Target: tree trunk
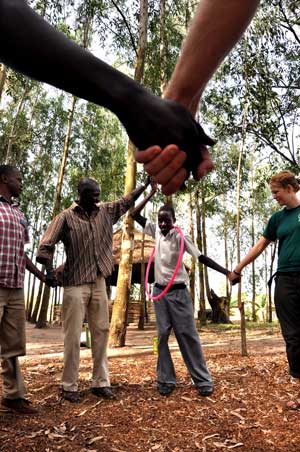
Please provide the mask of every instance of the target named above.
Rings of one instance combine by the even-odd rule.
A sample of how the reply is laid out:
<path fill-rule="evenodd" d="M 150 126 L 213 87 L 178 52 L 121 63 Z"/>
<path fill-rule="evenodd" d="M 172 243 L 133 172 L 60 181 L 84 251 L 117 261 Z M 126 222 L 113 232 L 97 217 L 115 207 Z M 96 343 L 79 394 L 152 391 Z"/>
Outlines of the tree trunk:
<path fill-rule="evenodd" d="M 0 105 L 1 103 L 2 96 L 4 92 L 4 88 L 7 76 L 7 68 L 4 64 L 0 64 Z"/>
<path fill-rule="evenodd" d="M 199 309 L 198 318 L 201 324 L 206 324 L 206 319 L 205 300 L 204 279 L 203 264 L 199 262 L 198 264 L 199 266 Z M 197 243 L 198 249 L 202 252 L 203 247 L 202 244 L 201 220 L 201 212 L 199 204 L 199 192 L 197 189 L 195 194 L 196 208 L 196 214 L 197 236 Z"/>
<path fill-rule="evenodd" d="M 271 285 L 268 285 L 268 313 L 267 318 L 269 323 L 272 323 L 273 318 L 272 313 L 272 296 Z M 276 254 L 277 246 L 277 242 L 275 242 L 274 246 L 272 243 L 271 248 L 271 260 L 270 271 L 269 280 L 273 274 L 274 268 L 274 262 Z"/>
<path fill-rule="evenodd" d="M 190 282 L 190 292 L 194 309 L 194 313 L 195 311 L 195 273 L 196 269 L 195 260 L 192 256 L 191 264 L 189 280 Z M 189 224 L 190 222 L 190 236 L 194 244 L 195 238 L 194 228 L 193 217 L 193 203 L 192 196 L 190 193 L 189 211 L 189 215 L 190 219 Z"/>
<path fill-rule="evenodd" d="M 238 164 L 237 177 L 237 188 L 236 186 L 237 196 L 236 202 L 237 208 L 237 221 L 236 225 L 237 245 L 237 262 L 240 262 L 240 199 L 241 187 L 242 165 L 242 161 L 245 141 L 246 133 L 246 120 L 248 105 L 248 103 L 246 102 L 243 114 L 242 129 L 242 143 L 240 148 Z M 242 300 L 241 283 L 239 283 L 238 288 L 238 305 L 240 313 L 241 321 L 241 352 L 242 356 L 247 356 L 246 328 L 246 321 L 245 314 L 244 301 Z"/>
<path fill-rule="evenodd" d="M 24 108 L 26 99 L 31 89 L 31 87 L 30 83 L 27 79 L 26 81 L 22 96 L 19 102 L 17 109 L 16 114 L 14 118 L 10 133 L 8 140 L 6 155 L 5 162 L 7 164 L 14 164 L 16 163 L 16 159 L 13 154 L 13 144 L 15 143 L 16 137 L 16 130 L 20 114 L 22 113 Z"/>
<path fill-rule="evenodd" d="M 145 235 L 143 230 L 141 244 L 141 272 L 140 293 L 140 310 L 138 324 L 138 329 L 140 330 L 144 330 L 145 322 L 145 315 L 147 311 L 146 303 L 145 288 L 145 268 L 144 247 L 144 241 Z"/>
<path fill-rule="evenodd" d="M 128 211 L 125 217 L 123 224 L 123 233 L 122 238 L 118 277 L 117 283 L 116 296 L 114 302 L 110 329 L 109 344 L 112 347 L 123 347 L 125 344 L 127 325 L 127 320 L 132 270 L 132 255 L 134 243 L 134 237 L 133 228 L 134 222 Z M 141 82 L 143 77 L 147 43 L 148 11 L 148 0 L 140 0 L 139 40 L 136 64 L 134 78 L 136 81 Z M 134 160 L 134 147 L 133 143 L 129 142 L 127 164 L 125 182 L 125 195 L 134 189 L 136 182 L 136 164 Z"/>
<path fill-rule="evenodd" d="M 166 40 L 165 19 L 165 0 L 160 0 L 160 87 L 161 95 L 164 91 L 166 86 Z"/>
<path fill-rule="evenodd" d="M 202 180 L 201 185 L 201 221 L 202 240 L 203 250 L 203 254 L 207 256 L 207 250 L 206 231 L 206 224 L 205 213 L 206 215 L 205 208 L 206 206 L 205 203 L 204 184 Z M 204 266 L 204 273 L 205 289 L 208 300 L 210 303 L 210 294 L 211 296 L 210 287 L 208 274 L 208 270 L 206 266 Z"/>
<path fill-rule="evenodd" d="M 225 268 L 230 268 L 229 264 L 228 253 L 228 229 L 227 220 L 226 203 L 225 196 L 226 195 L 222 194 L 223 215 L 223 228 L 224 236 L 223 234 L 224 242 L 224 250 L 225 264 Z M 228 305 L 228 313 L 227 311 L 228 319 L 230 316 L 230 304 L 232 288 L 231 284 L 229 282 L 228 278 L 226 278 L 226 297 L 229 302 Z"/>
<path fill-rule="evenodd" d="M 73 120 L 75 109 L 76 102 L 77 98 L 74 96 L 72 96 L 71 101 L 70 110 L 69 108 L 67 127 L 64 143 L 63 151 L 56 189 L 54 203 L 52 218 L 53 218 L 59 213 L 61 204 L 61 196 L 62 188 L 67 161 L 69 150 L 71 134 Z M 44 290 L 38 319 L 36 326 L 38 328 L 42 328 L 46 327 L 47 321 L 49 303 L 50 293 L 50 289 L 47 285 Z"/>
<path fill-rule="evenodd" d="M 254 212 L 255 214 L 254 205 L 254 198 L 253 194 L 254 190 L 254 185 L 253 187 L 254 181 L 253 168 L 251 168 L 251 237 L 252 247 L 254 246 L 255 242 L 255 223 Z M 254 259 L 251 265 L 252 269 L 252 298 L 251 302 L 252 310 L 252 318 L 253 322 L 257 322 L 256 307 L 256 288 L 255 267 L 255 261 Z"/>
<path fill-rule="evenodd" d="M 112 347 L 123 347 L 125 344 L 129 299 L 131 282 L 132 268 L 132 258 L 134 242 L 134 230 L 133 226 L 134 222 L 130 215 L 129 211 L 125 216 L 123 223 L 123 228 L 119 267 L 117 283 L 116 296 L 114 301 L 111 322 L 109 341 L 109 345 Z M 125 195 L 132 191 L 134 189 L 136 177 L 136 164 L 134 160 L 134 145 L 129 141 L 125 186 Z"/>
<path fill-rule="evenodd" d="M 229 311 L 229 301 L 227 297 L 219 297 L 211 288 L 210 295 L 210 304 L 212 308 L 212 317 L 211 319 L 212 323 L 220 324 L 222 323 L 226 324 L 231 323 L 229 317 L 228 313 Z"/>

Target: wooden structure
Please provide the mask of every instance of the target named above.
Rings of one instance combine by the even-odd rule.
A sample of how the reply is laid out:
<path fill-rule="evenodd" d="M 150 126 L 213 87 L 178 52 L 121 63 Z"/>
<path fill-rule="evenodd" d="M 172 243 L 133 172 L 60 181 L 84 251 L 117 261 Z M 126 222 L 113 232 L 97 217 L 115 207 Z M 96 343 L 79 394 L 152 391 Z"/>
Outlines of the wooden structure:
<path fill-rule="evenodd" d="M 133 260 L 132 275 L 131 284 L 141 284 L 142 249 L 143 233 L 135 229 L 134 232 L 134 239 Z M 119 264 L 120 260 L 121 245 L 122 235 L 122 229 L 118 229 L 113 236 L 113 249 L 114 269 L 111 276 L 107 280 L 108 285 L 112 286 L 116 286 L 117 282 Z M 144 235 L 144 256 L 145 270 L 153 248 L 155 244 L 155 242 L 153 238 L 147 235 Z M 152 263 L 149 275 L 149 283 L 154 283 L 154 264 Z"/>

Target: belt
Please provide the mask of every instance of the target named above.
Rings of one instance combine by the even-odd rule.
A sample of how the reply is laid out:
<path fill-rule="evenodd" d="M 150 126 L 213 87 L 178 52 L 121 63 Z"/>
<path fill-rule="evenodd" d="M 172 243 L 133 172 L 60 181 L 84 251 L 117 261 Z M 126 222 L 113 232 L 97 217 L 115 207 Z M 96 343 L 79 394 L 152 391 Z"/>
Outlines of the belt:
<path fill-rule="evenodd" d="M 277 276 L 295 277 L 299 277 L 300 275 L 300 271 L 284 272 L 277 271 L 272 275 L 267 284 L 269 284 L 268 285 L 270 289 L 274 278 Z"/>
<path fill-rule="evenodd" d="M 186 284 L 182 283 L 177 283 L 179 284 L 174 284 L 169 288 L 168 292 L 175 290 L 181 289 L 185 289 L 186 288 Z M 158 283 L 155 283 L 154 286 L 155 287 L 160 289 L 163 290 L 167 287 L 166 285 L 162 285 Z"/>
<path fill-rule="evenodd" d="M 295 277 L 300 276 L 300 271 L 292 271 L 290 272 L 277 272 L 276 275 L 283 276 Z"/>

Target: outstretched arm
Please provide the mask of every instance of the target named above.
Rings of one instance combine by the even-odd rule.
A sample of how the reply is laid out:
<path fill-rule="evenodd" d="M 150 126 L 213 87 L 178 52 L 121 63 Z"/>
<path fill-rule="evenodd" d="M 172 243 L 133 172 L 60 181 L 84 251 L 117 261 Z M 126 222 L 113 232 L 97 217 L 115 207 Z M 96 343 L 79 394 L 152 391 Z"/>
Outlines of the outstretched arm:
<path fill-rule="evenodd" d="M 211 146 L 213 142 L 196 122 L 188 110 L 173 100 L 164 100 L 152 94 L 135 81 L 103 62 L 68 38 L 49 24 L 31 8 L 27 4 L 26 0 L 0 0 L 0 28 L 1 32 L 0 47 L 0 61 L 33 78 L 50 84 L 82 98 L 105 107 L 116 114 L 126 129 L 129 137 L 138 149 L 145 149 L 156 144 L 162 148 L 174 143 L 178 148 L 191 155 L 196 155 L 199 161 L 199 146 L 203 143 Z M 165 172 L 174 175 L 172 167 L 168 171 L 169 159 L 158 157 L 159 165 L 159 170 L 156 174 L 157 181 L 165 186 Z M 186 167 L 182 172 L 185 178 L 192 169 L 192 164 L 183 160 Z M 150 161 L 156 156 L 151 154 Z M 180 168 L 184 164 L 181 159 Z"/>
<path fill-rule="evenodd" d="M 230 272 L 230 271 L 215 262 L 215 261 L 208 257 L 204 255 L 200 255 L 198 258 L 199 262 L 227 276 Z"/>
<path fill-rule="evenodd" d="M 241 279 L 241 273 L 244 267 L 245 267 L 250 263 L 254 261 L 266 248 L 270 243 L 270 240 L 266 239 L 265 237 L 261 237 L 258 241 L 250 250 L 246 256 L 236 265 L 234 270 L 233 271 L 229 273 L 228 277 L 233 285 Z"/>

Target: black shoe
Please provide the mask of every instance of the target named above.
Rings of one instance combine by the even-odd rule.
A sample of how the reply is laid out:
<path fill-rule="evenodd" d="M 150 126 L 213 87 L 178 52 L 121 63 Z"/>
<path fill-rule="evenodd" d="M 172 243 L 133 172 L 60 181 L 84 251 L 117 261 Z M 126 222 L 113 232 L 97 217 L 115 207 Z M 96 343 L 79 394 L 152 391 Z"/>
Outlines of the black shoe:
<path fill-rule="evenodd" d="M 61 389 L 61 395 L 62 399 L 66 400 L 72 403 L 80 403 L 81 400 L 80 395 L 78 391 L 67 391 L 62 388 Z"/>
<path fill-rule="evenodd" d="M 9 411 L 17 414 L 28 415 L 34 415 L 38 413 L 37 409 L 30 406 L 31 402 L 27 400 L 22 398 L 12 399 L 3 398 L 1 401 L 1 406 L 8 410 Z"/>
<path fill-rule="evenodd" d="M 158 392 L 163 396 L 167 396 L 171 394 L 175 388 L 175 385 L 161 384 L 159 384 L 158 387 Z"/>
<path fill-rule="evenodd" d="M 116 397 L 110 387 L 92 387 L 91 390 L 92 394 L 96 395 L 98 397 L 102 397 L 108 399 L 113 399 Z"/>
<path fill-rule="evenodd" d="M 213 387 L 207 386 L 201 386 L 203 387 L 198 387 L 198 391 L 201 396 L 203 397 L 207 397 L 211 395 L 212 395 L 213 391 Z"/>

